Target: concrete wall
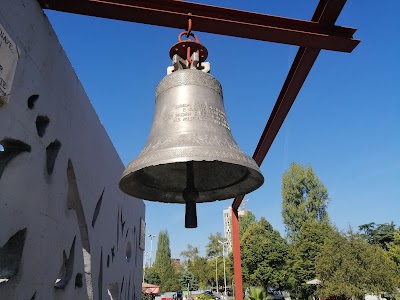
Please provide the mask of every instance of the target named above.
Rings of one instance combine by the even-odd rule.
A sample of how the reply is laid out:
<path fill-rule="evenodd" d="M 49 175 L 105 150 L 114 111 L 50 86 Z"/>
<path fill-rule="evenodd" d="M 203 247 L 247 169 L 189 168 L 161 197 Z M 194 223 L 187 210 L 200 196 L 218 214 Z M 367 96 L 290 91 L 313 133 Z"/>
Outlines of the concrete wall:
<path fill-rule="evenodd" d="M 0 0 L 0 23 L 19 49 L 19 57 L 10 94 L 0 109 L 0 141 L 4 148 L 0 150 L 0 299 L 141 299 L 142 264 L 143 252 L 140 247 L 141 218 L 144 219 L 144 205 L 142 201 L 125 196 L 118 188 L 118 182 L 124 167 L 87 97 L 48 20 L 35 0 Z"/>

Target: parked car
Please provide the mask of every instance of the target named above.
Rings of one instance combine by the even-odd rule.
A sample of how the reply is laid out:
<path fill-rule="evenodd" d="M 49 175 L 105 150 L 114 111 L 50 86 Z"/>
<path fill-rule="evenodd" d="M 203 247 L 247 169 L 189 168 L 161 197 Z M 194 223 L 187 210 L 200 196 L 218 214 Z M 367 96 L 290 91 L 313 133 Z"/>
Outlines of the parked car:
<path fill-rule="evenodd" d="M 182 298 L 183 294 L 181 290 L 179 290 L 173 295 L 173 299 L 176 300 L 182 300 Z"/>
<path fill-rule="evenodd" d="M 271 296 L 274 300 L 284 300 L 285 297 L 283 296 L 282 291 L 279 290 L 272 287 L 268 287 L 267 291 L 267 295 Z"/>
<path fill-rule="evenodd" d="M 227 296 L 233 296 L 233 290 L 231 288 L 227 288 L 226 290 L 227 294 Z"/>

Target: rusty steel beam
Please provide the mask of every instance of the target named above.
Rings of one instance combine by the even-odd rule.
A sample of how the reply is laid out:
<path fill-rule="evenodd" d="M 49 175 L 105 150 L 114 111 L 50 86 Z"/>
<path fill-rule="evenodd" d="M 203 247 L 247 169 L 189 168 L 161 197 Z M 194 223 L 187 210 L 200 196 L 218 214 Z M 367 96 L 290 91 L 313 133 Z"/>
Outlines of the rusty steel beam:
<path fill-rule="evenodd" d="M 213 6 L 174 0 L 52 0 L 38 0 L 43 8 L 79 14 L 141 23 L 183 29 L 187 27 L 188 13 L 192 13 L 193 25 L 193 30 L 198 31 L 279 43 L 344 52 L 350 52 L 358 45 L 359 41 L 352 38 L 356 29 L 336 26 L 332 23 L 320 23 L 312 21 L 306 21 L 274 16 Z"/>

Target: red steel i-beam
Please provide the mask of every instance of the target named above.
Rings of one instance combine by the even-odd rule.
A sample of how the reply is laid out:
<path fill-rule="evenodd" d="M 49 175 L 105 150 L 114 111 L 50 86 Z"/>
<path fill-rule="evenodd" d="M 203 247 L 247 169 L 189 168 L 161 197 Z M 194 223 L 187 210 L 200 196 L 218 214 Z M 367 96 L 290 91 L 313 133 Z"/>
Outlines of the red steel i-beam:
<path fill-rule="evenodd" d="M 346 52 L 350 52 L 358 45 L 359 41 L 352 38 L 356 29 L 344 27 L 282 17 L 207 5 L 175 0 L 38 0 L 42 8 L 93 16 L 161 26 L 183 29 L 187 26 L 189 12 L 193 21 L 192 31 L 211 33 L 293 45 Z"/>
<path fill-rule="evenodd" d="M 296 98 L 312 67 L 319 54 L 320 49 L 315 49 L 304 47 L 300 47 L 297 53 L 293 63 L 269 118 L 263 133 L 254 153 L 253 157 L 258 165 L 261 165 L 273 142 L 290 109 Z M 240 235 L 239 230 L 238 209 L 245 195 L 234 198 L 232 206 L 232 234 L 234 263 L 235 283 L 235 293 L 241 296 L 235 297 L 238 300 L 243 298 L 241 263 L 240 250 Z M 335 23 L 347 0 L 321 0 L 318 5 L 314 14 L 312 20 L 321 24 L 331 25 Z"/>

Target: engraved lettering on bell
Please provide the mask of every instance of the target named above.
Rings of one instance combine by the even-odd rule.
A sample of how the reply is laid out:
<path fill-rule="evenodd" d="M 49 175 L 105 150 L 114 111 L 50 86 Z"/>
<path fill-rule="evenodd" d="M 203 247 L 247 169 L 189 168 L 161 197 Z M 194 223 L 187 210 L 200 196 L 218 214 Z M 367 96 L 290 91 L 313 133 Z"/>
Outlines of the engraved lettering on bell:
<path fill-rule="evenodd" d="M 119 184 L 122 191 L 135 197 L 147 200 L 170 203 L 186 203 L 187 206 L 195 201 L 196 203 L 228 199 L 251 192 L 263 184 L 264 178 L 255 161 L 240 150 L 232 136 L 225 112 L 221 85 L 216 79 L 207 73 L 194 69 L 182 69 L 167 75 L 158 85 L 156 91 L 155 111 L 151 130 L 147 143 L 139 156 L 126 167 Z"/>

